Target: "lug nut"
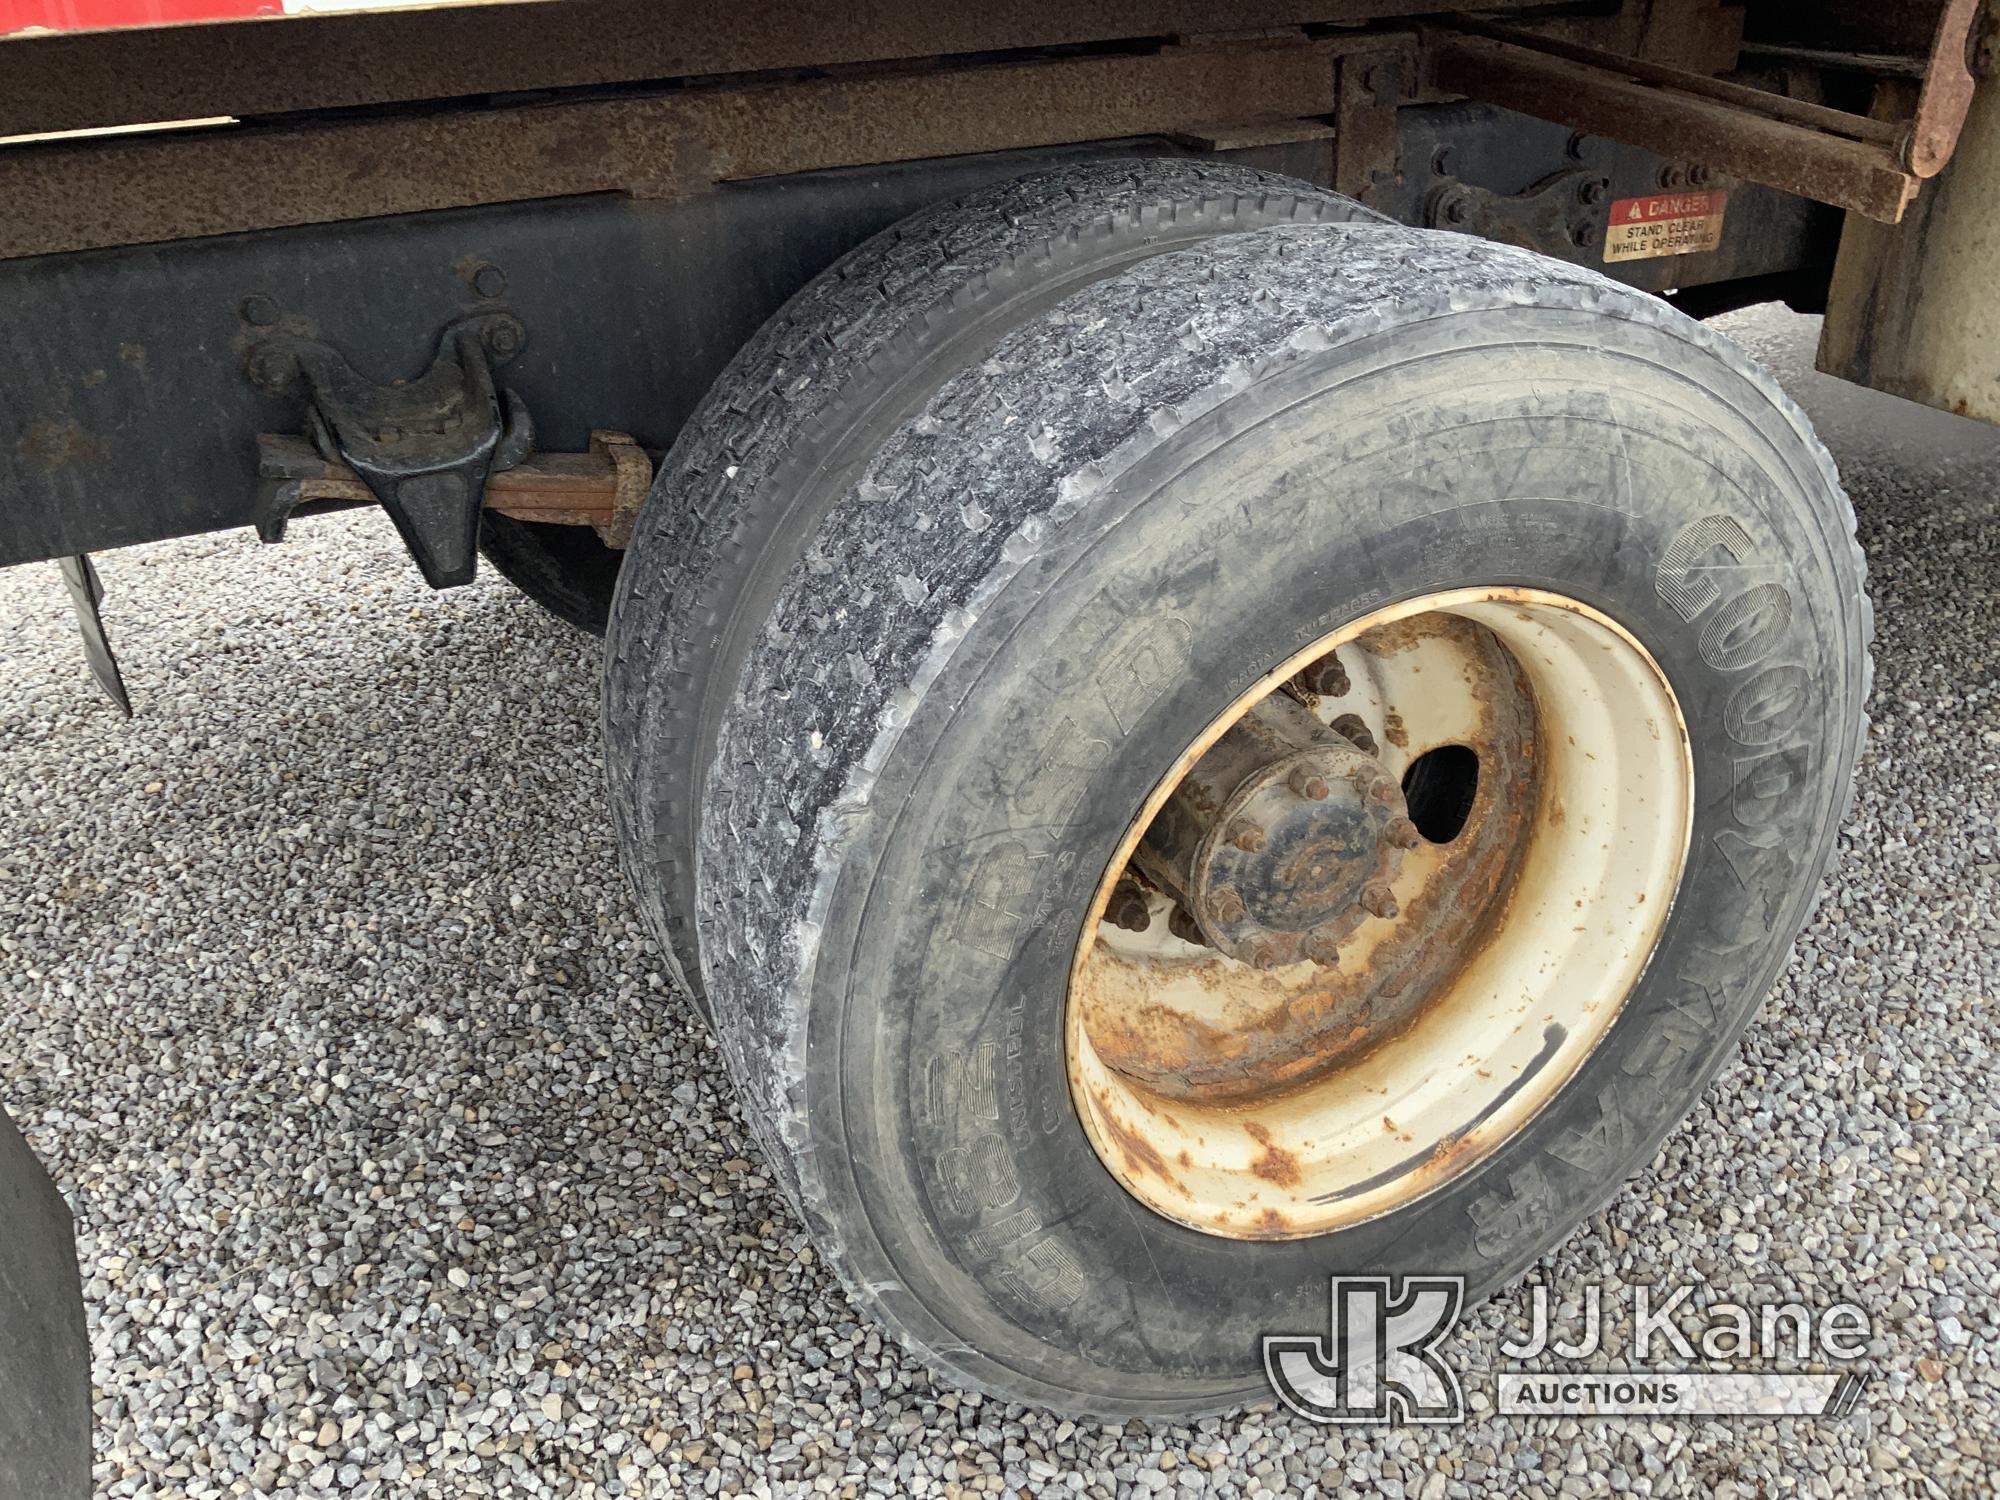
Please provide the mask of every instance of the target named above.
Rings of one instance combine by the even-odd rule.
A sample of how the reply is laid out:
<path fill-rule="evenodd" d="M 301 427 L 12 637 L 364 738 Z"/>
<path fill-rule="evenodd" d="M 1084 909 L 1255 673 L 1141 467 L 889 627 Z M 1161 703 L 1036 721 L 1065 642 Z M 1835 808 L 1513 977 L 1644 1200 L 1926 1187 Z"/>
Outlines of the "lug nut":
<path fill-rule="evenodd" d="M 1257 824 L 1248 820 L 1242 820 L 1233 826 L 1230 832 L 1230 843 L 1239 850 L 1252 853 L 1262 850 L 1266 843 L 1266 835 L 1264 829 Z"/>
<path fill-rule="evenodd" d="M 1341 735 L 1365 753 L 1372 755 L 1378 753 L 1378 745 L 1366 723 L 1358 714 L 1349 713 L 1338 716 L 1330 726 L 1334 732 Z"/>
<path fill-rule="evenodd" d="M 1338 942 L 1320 933 L 1308 934 L 1302 946 L 1303 955 L 1316 965 L 1329 968 L 1338 967 L 1339 951 Z"/>
<path fill-rule="evenodd" d="M 1371 787 L 1370 795 L 1375 801 L 1384 805 L 1393 805 L 1399 798 L 1399 790 L 1392 780 L 1384 779 L 1375 782 Z"/>
<path fill-rule="evenodd" d="M 1294 682 L 1305 691 L 1321 697 L 1337 697 L 1346 694 L 1351 689 L 1351 681 L 1343 664 L 1335 653 L 1330 653 L 1309 664 L 1296 674 Z"/>
<path fill-rule="evenodd" d="M 1292 772 L 1288 780 L 1288 785 L 1295 794 L 1309 801 L 1324 801 L 1330 794 L 1330 787 L 1325 778 L 1309 766 L 1300 766 Z"/>
<path fill-rule="evenodd" d="M 1246 913 L 1245 904 L 1240 894 L 1232 888 L 1226 887 L 1214 893 L 1211 903 L 1216 917 L 1220 922 L 1233 923 L 1241 919 Z"/>
<path fill-rule="evenodd" d="M 1145 895 L 1137 883 L 1129 878 L 1120 878 L 1107 904 L 1105 919 L 1115 926 L 1128 931 L 1144 932 L 1150 924 L 1150 914 Z"/>
<path fill-rule="evenodd" d="M 1392 892 L 1386 885 L 1372 884 L 1364 887 L 1358 903 L 1372 915 L 1384 919 L 1392 919 L 1397 916 L 1399 908 Z"/>
<path fill-rule="evenodd" d="M 1406 816 L 1400 816 L 1390 820 L 1384 831 L 1387 838 L 1395 847 L 1406 850 L 1417 848 L 1423 841 L 1423 836 L 1411 819 Z"/>
<path fill-rule="evenodd" d="M 1274 944 L 1264 943 L 1256 946 L 1249 955 L 1249 961 L 1253 967 L 1261 971 L 1273 970 L 1280 965 L 1282 955 Z"/>

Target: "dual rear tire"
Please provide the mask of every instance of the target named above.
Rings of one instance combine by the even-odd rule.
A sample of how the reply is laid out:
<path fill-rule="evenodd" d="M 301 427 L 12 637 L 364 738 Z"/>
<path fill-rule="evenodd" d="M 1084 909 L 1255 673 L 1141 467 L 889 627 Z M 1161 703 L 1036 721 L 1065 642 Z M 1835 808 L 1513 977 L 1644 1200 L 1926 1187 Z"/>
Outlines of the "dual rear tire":
<path fill-rule="evenodd" d="M 937 210 L 861 249 L 802 293 L 739 358 L 665 464 L 621 577 L 608 634 L 606 738 L 621 849 L 651 921 L 705 998 L 753 1127 L 851 1296 L 950 1378 L 1010 1398 L 1100 1415 L 1186 1416 L 1261 1396 L 1261 1336 L 1324 1329 L 1329 1274 L 1462 1275 L 1475 1298 L 1506 1282 L 1603 1202 L 1700 1095 L 1783 961 L 1833 845 L 1862 725 L 1868 615 L 1848 509 L 1826 455 L 1771 379 L 1703 327 L 1588 272 L 1468 238 L 1393 227 L 1310 187 L 1226 168 L 1121 163 L 1022 183 Z M 1190 972 L 1225 975 L 1220 1000 L 1173 1035 L 1325 1037 L 1297 1020 L 1330 993 L 1308 964 L 1282 1007 L 1248 1010 L 1253 964 L 1164 934 L 1172 894 L 1151 888 L 1153 949 L 1119 960 L 1166 978 L 1108 1020 L 1082 973 L 1101 945 L 1128 942 L 1099 917 L 1150 815 L 1208 739 L 1334 648 L 1363 680 L 1350 709 L 1408 796 L 1438 690 L 1393 669 L 1416 617 L 1487 633 L 1518 670 L 1532 771 L 1468 794 L 1468 829 L 1515 806 L 1522 845 L 1494 866 L 1495 891 L 1568 869 L 1576 886 L 1506 938 L 1516 953 L 1618 953 L 1616 993 L 1582 995 L 1581 968 L 1473 985 L 1507 899 L 1412 980 L 1370 988 L 1369 938 L 1335 965 L 1357 1041 L 1228 1079 L 1265 1123 L 1239 1141 L 1185 1051 L 1095 1045 Z M 1441 1053 L 1394 1050 L 1464 1001 L 1491 1047 L 1492 1110 L 1417 1112 Z M 1387 1090 L 1385 1177 L 1306 1100 L 1353 1066 Z M 1398 865 L 1399 912 L 1369 919 L 1385 935 L 1421 908 L 1422 848 Z M 1617 664 L 1606 677 L 1529 627 L 1536 620 Z M 1343 703 L 1302 698 L 1334 729 Z"/>

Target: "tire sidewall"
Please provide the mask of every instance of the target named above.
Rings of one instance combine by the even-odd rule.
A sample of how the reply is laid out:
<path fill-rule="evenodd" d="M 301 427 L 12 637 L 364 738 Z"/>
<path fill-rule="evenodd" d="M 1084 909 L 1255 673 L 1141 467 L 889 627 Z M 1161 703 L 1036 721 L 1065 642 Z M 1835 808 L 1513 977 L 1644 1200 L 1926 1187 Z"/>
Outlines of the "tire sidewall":
<path fill-rule="evenodd" d="M 868 818 L 839 850 L 812 956 L 803 1103 L 811 1141 L 802 1191 L 820 1227 L 841 1226 L 846 1274 L 890 1291 L 892 1320 L 961 1379 L 1075 1408 L 1140 1413 L 1227 1404 L 1256 1391 L 1260 1335 L 1323 1328 L 1327 1276 L 1381 1271 L 1463 1276 L 1475 1298 L 1512 1276 L 1600 1203 L 1650 1154 L 1723 1060 L 1782 961 L 1830 848 L 1851 764 L 1862 669 L 1858 579 L 1827 529 L 1825 460 L 1757 383 L 1675 329 L 1551 309 L 1511 308 L 1440 318 L 1299 359 L 1164 440 L 1107 484 L 1003 587 L 924 693 L 876 777 Z M 1652 653 L 1679 698 L 1696 773 L 1694 832 L 1681 888 L 1646 974 L 1585 1066 L 1523 1132 L 1423 1200 L 1360 1225 L 1304 1240 L 1247 1243 L 1191 1231 L 1146 1210 L 1104 1169 L 1069 1102 L 1062 1006 L 1081 915 L 1137 806 L 1196 733 L 1273 665 L 1344 622 L 1404 597 L 1482 584 L 1564 593 L 1616 619 Z"/>

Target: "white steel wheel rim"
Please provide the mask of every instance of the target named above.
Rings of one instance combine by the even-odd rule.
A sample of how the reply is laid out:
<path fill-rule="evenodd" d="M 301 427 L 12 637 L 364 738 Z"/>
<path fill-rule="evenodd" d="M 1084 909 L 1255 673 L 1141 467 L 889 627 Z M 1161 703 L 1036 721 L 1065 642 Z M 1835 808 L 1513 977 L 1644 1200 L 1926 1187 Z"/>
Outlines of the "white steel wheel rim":
<path fill-rule="evenodd" d="M 1156 1213 L 1195 1229 L 1240 1240 L 1318 1235 L 1387 1213 L 1438 1189 L 1519 1132 L 1575 1075 L 1612 1026 L 1656 947 L 1685 863 L 1691 827 L 1693 773 L 1685 726 L 1666 677 L 1636 638 L 1599 611 L 1549 592 L 1493 587 L 1433 594 L 1368 614 L 1280 664 L 1197 737 L 1142 807 L 1101 881 L 1072 965 L 1064 1025 L 1071 1096 L 1098 1157 L 1122 1187 Z M 1509 693 L 1526 688 L 1531 761 L 1532 786 L 1481 784 L 1466 826 L 1505 816 L 1511 854 L 1504 888 L 1480 893 L 1482 920 L 1447 953 L 1424 952 L 1421 992 L 1403 1017 L 1371 991 L 1378 953 L 1397 954 L 1395 920 L 1367 919 L 1332 971 L 1297 962 L 1266 973 L 1167 933 L 1170 898 L 1151 891 L 1151 925 L 1141 934 L 1112 927 L 1103 914 L 1141 838 L 1187 770 L 1250 706 L 1332 651 L 1350 665 L 1351 692 L 1313 706 L 1322 722 L 1349 711 L 1371 722 L 1383 765 L 1399 779 L 1426 752 L 1470 738 L 1492 716 L 1494 641 L 1510 663 Z M 1404 914 L 1447 908 L 1455 891 L 1437 888 L 1455 851 L 1425 843 L 1406 858 L 1394 886 Z M 1291 1037 L 1311 1035 L 1310 1056 L 1286 1061 Z M 1242 1079 L 1228 1069 L 1254 1055 Z"/>

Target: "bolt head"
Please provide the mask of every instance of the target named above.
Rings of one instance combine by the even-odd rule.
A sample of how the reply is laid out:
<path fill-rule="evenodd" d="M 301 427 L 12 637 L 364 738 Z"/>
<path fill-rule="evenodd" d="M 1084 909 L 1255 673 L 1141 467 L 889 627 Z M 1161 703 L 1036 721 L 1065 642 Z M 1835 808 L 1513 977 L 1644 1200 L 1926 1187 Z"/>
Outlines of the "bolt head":
<path fill-rule="evenodd" d="M 1256 946 L 1248 955 L 1248 962 L 1255 968 L 1261 971 L 1268 971 L 1280 966 L 1283 957 L 1274 944 L 1264 943 Z"/>
<path fill-rule="evenodd" d="M 1384 832 L 1391 844 L 1400 849 L 1409 850 L 1418 847 L 1423 841 L 1423 836 L 1413 821 L 1406 816 L 1391 819 Z"/>
<path fill-rule="evenodd" d="M 1300 766 L 1292 772 L 1288 780 L 1289 787 L 1297 795 L 1309 801 L 1324 801 L 1330 794 L 1330 787 L 1324 776 L 1308 766 Z"/>
<path fill-rule="evenodd" d="M 1348 713 L 1336 717 L 1329 727 L 1367 754 L 1377 754 L 1378 746 L 1366 722 L 1358 714 Z"/>
<path fill-rule="evenodd" d="M 1216 917 L 1222 922 L 1231 923 L 1238 921 L 1246 914 L 1246 907 L 1242 897 L 1235 889 L 1226 887 L 1213 894 L 1212 903 Z"/>
<path fill-rule="evenodd" d="M 1332 968 L 1339 966 L 1339 947 L 1337 941 L 1321 933 L 1312 933 L 1306 938 L 1302 948 L 1305 957 L 1319 967 Z"/>
<path fill-rule="evenodd" d="M 1392 919 L 1398 915 L 1399 907 L 1392 892 L 1386 885 L 1372 884 L 1364 888 L 1359 899 L 1359 904 L 1372 915 L 1384 919 Z"/>
<path fill-rule="evenodd" d="M 1267 840 L 1265 830 L 1259 825 L 1248 820 L 1240 820 L 1230 830 L 1229 841 L 1234 847 L 1245 852 L 1258 852 L 1264 848 Z"/>
<path fill-rule="evenodd" d="M 1131 881 L 1121 881 L 1112 894 L 1106 908 L 1105 919 L 1123 930 L 1138 932 L 1145 931 L 1150 924 L 1150 912 L 1143 892 Z"/>
<path fill-rule="evenodd" d="M 1351 689 L 1351 681 L 1345 668 L 1336 653 L 1330 653 L 1309 664 L 1298 673 L 1296 680 L 1303 689 L 1320 697 L 1337 697 L 1346 694 Z"/>
<path fill-rule="evenodd" d="M 294 359 L 282 349 L 266 347 L 255 350 L 251 355 L 249 373 L 254 382 L 268 388 L 282 387 L 290 381 L 297 368 Z"/>
<path fill-rule="evenodd" d="M 1184 908 L 1176 907 L 1171 914 L 1169 920 L 1169 931 L 1176 937 L 1185 942 L 1202 947 L 1209 946 L 1207 938 L 1201 931 L 1193 916 Z"/>

